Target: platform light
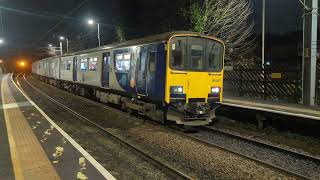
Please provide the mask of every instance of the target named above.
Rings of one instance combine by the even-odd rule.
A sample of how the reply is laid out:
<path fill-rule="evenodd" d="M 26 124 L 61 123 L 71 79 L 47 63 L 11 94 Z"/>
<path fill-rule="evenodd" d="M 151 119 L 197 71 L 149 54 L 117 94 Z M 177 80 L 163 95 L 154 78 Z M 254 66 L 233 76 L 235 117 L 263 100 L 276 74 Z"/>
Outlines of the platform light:
<path fill-rule="evenodd" d="M 96 22 L 92 19 L 90 19 L 86 22 L 90 25 L 96 24 L 94 23 Z"/>
<path fill-rule="evenodd" d="M 64 40 L 65 38 L 62 36 L 59 37 L 60 40 Z"/>
<path fill-rule="evenodd" d="M 91 26 L 96 25 L 97 25 L 97 32 L 98 42 L 99 48 L 101 46 L 100 33 L 100 24 L 94 20 L 92 19 L 88 19 L 87 23 Z"/>
<path fill-rule="evenodd" d="M 4 44 L 4 39 L 0 38 L 0 44 Z"/>

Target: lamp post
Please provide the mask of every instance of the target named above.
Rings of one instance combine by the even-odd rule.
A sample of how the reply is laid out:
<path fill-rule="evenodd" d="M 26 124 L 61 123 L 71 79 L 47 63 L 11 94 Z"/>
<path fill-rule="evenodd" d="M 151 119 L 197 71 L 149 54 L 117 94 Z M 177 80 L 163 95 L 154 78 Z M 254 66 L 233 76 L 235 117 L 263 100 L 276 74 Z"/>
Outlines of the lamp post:
<path fill-rule="evenodd" d="M 60 55 L 63 55 L 63 49 L 62 51 L 63 46 L 62 48 L 62 42 L 60 40 Z"/>
<path fill-rule="evenodd" d="M 100 24 L 95 22 L 93 19 L 90 19 L 86 22 L 90 25 L 92 25 L 96 24 L 97 26 L 97 32 L 98 42 L 99 48 L 101 46 L 100 33 Z"/>
<path fill-rule="evenodd" d="M 66 46 L 67 52 L 68 54 L 69 44 L 68 38 L 66 38 L 62 36 L 59 37 L 60 41 L 61 44 L 62 42 L 61 41 L 66 40 Z M 62 49 L 62 45 L 60 46 L 61 48 Z M 63 50 L 61 50 L 61 51 L 62 51 Z"/>
<path fill-rule="evenodd" d="M 266 4 L 265 0 L 263 0 L 262 5 L 262 68 L 264 68 L 265 58 L 265 17 L 266 13 L 265 11 L 266 7 L 264 6 L 266 6 L 265 2 Z"/>

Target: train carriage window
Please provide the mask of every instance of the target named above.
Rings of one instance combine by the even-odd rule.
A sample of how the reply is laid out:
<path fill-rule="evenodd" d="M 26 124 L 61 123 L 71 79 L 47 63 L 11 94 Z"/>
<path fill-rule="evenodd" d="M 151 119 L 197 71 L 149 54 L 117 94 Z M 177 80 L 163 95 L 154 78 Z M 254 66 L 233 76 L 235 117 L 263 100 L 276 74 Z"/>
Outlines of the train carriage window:
<path fill-rule="evenodd" d="M 129 53 L 124 53 L 122 54 L 117 54 L 116 56 L 116 60 L 115 67 L 117 72 L 128 72 L 130 69 L 130 64 L 131 54 Z"/>
<path fill-rule="evenodd" d="M 97 67 L 98 59 L 97 57 L 93 58 L 90 58 L 89 63 L 89 71 L 97 71 Z"/>
<path fill-rule="evenodd" d="M 156 70 L 156 52 L 150 52 L 149 56 L 149 60 L 148 65 L 149 72 L 155 72 Z"/>
<path fill-rule="evenodd" d="M 83 71 L 87 71 L 88 69 L 88 60 L 86 59 L 81 59 L 80 64 L 80 70 Z"/>
<path fill-rule="evenodd" d="M 70 60 L 68 60 L 66 64 L 66 70 L 70 70 L 71 68 L 72 61 Z"/>

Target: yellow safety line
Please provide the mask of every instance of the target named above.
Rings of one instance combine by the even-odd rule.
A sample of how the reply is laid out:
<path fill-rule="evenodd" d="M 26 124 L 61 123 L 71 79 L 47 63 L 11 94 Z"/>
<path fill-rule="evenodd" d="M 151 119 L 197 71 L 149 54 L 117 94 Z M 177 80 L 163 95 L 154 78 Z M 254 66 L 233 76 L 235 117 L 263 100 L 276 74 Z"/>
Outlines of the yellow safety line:
<path fill-rule="evenodd" d="M 15 143 L 10 122 L 9 116 L 7 110 L 4 109 L 4 114 L 6 125 L 8 137 L 9 145 L 10 149 L 11 159 L 14 171 L 15 179 L 18 180 L 24 180 L 24 178 L 21 166 L 16 148 L 16 143 Z M 1 86 L 1 90 L 2 104 L 5 104 L 4 95 L 4 85 L 5 85 L 4 81 L 7 80 L 8 76 L 8 74 L 4 77 L 3 77 Z"/>

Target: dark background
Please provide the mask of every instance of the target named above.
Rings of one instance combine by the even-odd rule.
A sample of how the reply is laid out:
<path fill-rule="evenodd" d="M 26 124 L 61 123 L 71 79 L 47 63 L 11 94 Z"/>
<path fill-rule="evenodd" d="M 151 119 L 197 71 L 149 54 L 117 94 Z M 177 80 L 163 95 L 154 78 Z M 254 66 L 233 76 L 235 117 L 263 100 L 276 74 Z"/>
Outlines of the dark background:
<path fill-rule="evenodd" d="M 70 14 L 83 0 L 0 0 L 2 23 L 0 31 L 0 37 L 5 38 L 6 44 L 0 47 L 0 57 L 9 60 L 23 58 L 34 60 L 46 55 L 42 52 L 50 42 L 57 47 L 59 42 L 58 37 L 60 35 L 67 36 L 70 41 L 70 48 L 81 46 L 88 49 L 97 45 L 96 27 L 89 27 L 86 23 L 87 17 L 93 17 L 101 23 L 102 44 L 108 44 L 114 42 L 115 25 L 123 25 L 127 39 L 129 39 L 174 30 L 186 30 L 190 29 L 188 20 L 181 16 L 179 13 L 181 9 L 187 7 L 194 0 L 88 0 L 80 7 Z M 302 7 L 297 0 L 267 0 L 267 18 L 266 22 L 267 36 L 267 58 L 272 59 L 287 59 L 284 61 L 299 62 L 298 46 L 302 43 Z M 261 20 L 261 0 L 252 0 L 254 11 L 252 18 L 255 24 L 254 34 L 257 38 L 257 45 L 253 55 L 260 56 Z M 55 26 L 60 20 L 61 24 Z"/>

